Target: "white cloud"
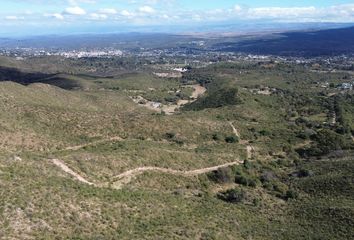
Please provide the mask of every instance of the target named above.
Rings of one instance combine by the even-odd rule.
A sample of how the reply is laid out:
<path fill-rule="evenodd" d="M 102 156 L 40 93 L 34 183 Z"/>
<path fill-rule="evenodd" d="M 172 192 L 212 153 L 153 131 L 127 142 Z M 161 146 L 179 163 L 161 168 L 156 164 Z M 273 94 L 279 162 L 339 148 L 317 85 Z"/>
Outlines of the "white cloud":
<path fill-rule="evenodd" d="M 115 9 L 113 8 L 112 8 L 103 8 L 105 9 L 101 9 L 100 8 L 99 13 L 104 14 L 113 14 L 111 15 L 116 14 L 119 12 Z"/>
<path fill-rule="evenodd" d="M 242 11 L 242 7 L 239 5 L 235 5 L 233 9 L 235 12 L 239 12 Z"/>
<path fill-rule="evenodd" d="M 44 14 L 45 17 L 49 17 L 60 20 L 64 20 L 64 16 L 62 14 L 58 13 L 54 13 L 52 14 Z"/>
<path fill-rule="evenodd" d="M 89 15 L 89 18 L 92 20 L 105 20 L 109 17 L 108 16 L 104 14 L 92 13 Z"/>
<path fill-rule="evenodd" d="M 129 10 L 124 10 L 120 12 L 120 16 L 121 15 L 125 17 L 131 17 L 135 15 L 133 13 L 128 11 Z"/>
<path fill-rule="evenodd" d="M 25 19 L 23 17 L 13 16 L 6 16 L 5 19 L 8 20 L 12 20 L 12 21 L 16 20 L 20 20 Z"/>
<path fill-rule="evenodd" d="M 311 6 L 312 7 L 296 7 L 288 8 L 274 7 L 254 8 L 250 8 L 247 13 L 248 16 L 252 18 L 287 18 L 298 17 L 313 16 L 317 15 L 318 11 L 316 8 Z"/>
<path fill-rule="evenodd" d="M 147 6 L 143 6 L 139 8 L 139 12 L 148 14 L 152 14 L 155 13 L 155 9 L 151 8 L 153 7 Z"/>
<path fill-rule="evenodd" d="M 262 20 L 276 22 L 354 22 L 354 4 L 345 4 L 326 7 L 315 7 L 310 5 L 305 7 L 251 7 L 241 4 L 237 4 L 227 8 L 219 8 L 205 10 L 199 9 L 189 9 L 188 6 L 183 6 L 178 0 L 125 0 L 130 4 L 125 10 L 114 8 L 120 5 L 112 2 L 119 2 L 123 0 L 110 0 L 109 4 L 101 5 L 102 0 L 55 0 L 62 3 L 68 4 L 66 9 L 59 11 L 46 14 L 34 9 L 28 9 L 33 11 L 21 11 L 1 16 L 6 23 L 10 24 L 16 20 L 25 19 L 34 24 L 41 24 L 42 17 L 52 18 L 58 20 L 62 20 L 67 19 L 69 24 L 79 23 L 88 19 L 105 21 L 116 20 L 123 24 L 142 24 L 146 25 L 153 24 L 187 24 L 195 22 L 204 22 L 208 23 L 217 22 L 226 22 L 249 21 Z M 45 3 L 45 0 L 25 0 L 29 1 Z M 92 4 L 92 6 L 87 6 L 87 4 Z"/>
<path fill-rule="evenodd" d="M 97 2 L 94 0 L 68 0 L 69 5 L 73 6 L 77 6 L 81 3 L 86 3 L 93 4 Z"/>
<path fill-rule="evenodd" d="M 64 14 L 73 15 L 86 15 L 86 11 L 83 9 L 77 6 L 75 7 L 69 7 L 65 9 Z"/>

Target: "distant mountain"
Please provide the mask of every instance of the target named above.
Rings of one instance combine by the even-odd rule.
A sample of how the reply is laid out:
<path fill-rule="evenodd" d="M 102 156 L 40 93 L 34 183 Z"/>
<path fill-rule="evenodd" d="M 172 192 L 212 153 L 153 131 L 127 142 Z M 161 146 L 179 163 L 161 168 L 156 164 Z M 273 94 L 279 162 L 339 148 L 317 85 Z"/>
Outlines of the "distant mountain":
<path fill-rule="evenodd" d="M 21 38 L 0 38 L 0 48 L 18 48 L 54 49 L 69 50 L 111 48 L 117 48 L 123 50 L 139 51 L 142 49 L 158 49 L 162 50 L 169 49 L 173 51 L 177 49 L 205 51 L 230 52 L 241 52 L 255 54 L 267 54 L 287 56 L 303 56 L 307 57 L 322 56 L 328 56 L 354 53 L 354 27 L 347 24 L 340 25 L 330 24 L 309 25 L 305 23 L 302 28 L 297 24 L 288 25 L 284 24 L 275 25 L 271 28 L 266 28 L 267 24 L 259 24 L 258 30 L 254 29 L 255 25 L 223 25 L 201 28 L 199 32 L 186 32 L 183 34 L 177 34 L 145 32 L 99 34 L 57 35 L 51 35 Z M 198 46 L 197 42 L 204 42 Z M 338 28 L 343 26 L 347 28 Z"/>
<path fill-rule="evenodd" d="M 243 52 L 255 54 L 268 54 L 288 56 L 305 56 L 309 57 L 320 56 L 328 56 L 344 54 L 350 54 L 354 53 L 354 27 L 347 28 L 315 31 L 288 32 L 286 33 L 258 36 L 244 40 L 232 42 L 217 43 L 213 46 L 219 51 Z"/>
<path fill-rule="evenodd" d="M 133 33 L 101 34 L 90 34 L 68 35 L 51 35 L 22 38 L 15 38 L 11 40 L 7 39 L 0 39 L 0 48 L 18 48 L 16 47 L 25 48 L 48 49 L 62 49 L 71 50 L 84 49 L 107 48 L 109 47 L 123 49 L 148 48 L 161 48 L 174 47 L 180 41 L 190 41 L 191 37 L 188 36 L 159 33 Z"/>

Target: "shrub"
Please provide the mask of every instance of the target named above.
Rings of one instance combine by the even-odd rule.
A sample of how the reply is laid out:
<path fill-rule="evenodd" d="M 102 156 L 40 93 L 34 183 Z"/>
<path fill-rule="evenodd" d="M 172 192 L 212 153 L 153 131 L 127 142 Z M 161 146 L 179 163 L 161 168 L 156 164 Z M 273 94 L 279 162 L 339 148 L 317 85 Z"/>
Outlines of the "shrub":
<path fill-rule="evenodd" d="M 310 147 L 308 148 L 295 150 L 299 153 L 300 156 L 305 157 L 316 156 L 320 156 L 328 154 L 333 151 L 350 149 L 353 148 L 353 144 L 351 139 L 348 139 L 344 136 L 327 129 L 320 131 L 315 135 L 311 138 L 315 143 Z"/>
<path fill-rule="evenodd" d="M 270 134 L 271 133 L 267 130 L 262 130 L 258 133 L 260 133 L 260 135 L 265 136 L 269 136 Z"/>
<path fill-rule="evenodd" d="M 246 194 L 243 190 L 237 189 L 231 189 L 224 192 L 218 194 L 218 198 L 224 201 L 232 203 L 240 203 L 246 198 Z"/>
<path fill-rule="evenodd" d="M 313 176 L 313 172 L 309 170 L 305 169 L 300 169 L 297 174 L 298 177 L 301 178 L 306 177 Z"/>
<path fill-rule="evenodd" d="M 279 194 L 278 193 L 279 197 L 280 197 L 284 196 L 288 190 L 288 186 L 285 184 L 279 181 L 274 181 L 273 183 L 273 187 L 274 191 L 278 192 Z"/>
<path fill-rule="evenodd" d="M 237 143 L 239 140 L 237 136 L 228 136 L 226 137 L 225 138 L 225 142 L 228 143 Z"/>
<path fill-rule="evenodd" d="M 265 171 L 265 173 L 264 171 L 260 177 L 260 181 L 263 183 L 265 183 L 273 181 L 275 178 L 276 180 L 276 177 L 274 173 L 270 171 Z"/>
<path fill-rule="evenodd" d="M 253 167 L 252 163 L 248 160 L 244 160 L 243 165 L 243 166 L 245 169 L 249 169 L 253 168 Z"/>
<path fill-rule="evenodd" d="M 256 179 L 251 176 L 241 175 L 237 175 L 235 178 L 235 183 L 240 184 L 245 186 L 254 187 L 252 188 L 256 187 L 258 182 L 257 179 Z"/>
<path fill-rule="evenodd" d="M 246 177 L 243 175 L 237 175 L 235 178 L 235 183 L 247 186 L 248 185 L 248 181 L 247 177 Z"/>
<path fill-rule="evenodd" d="M 295 190 L 291 189 L 290 189 L 286 192 L 285 197 L 286 200 L 292 199 L 296 199 L 298 198 L 298 194 Z"/>
<path fill-rule="evenodd" d="M 219 169 L 214 171 L 208 174 L 208 178 L 213 181 L 217 183 L 227 183 L 232 182 L 234 177 L 231 169 L 229 168 L 221 168 Z"/>
<path fill-rule="evenodd" d="M 198 111 L 209 108 L 218 108 L 226 106 L 241 104 L 243 102 L 242 101 L 238 95 L 238 89 L 236 88 L 223 88 L 214 91 L 210 91 L 207 95 L 190 104 L 187 104 L 183 109 L 187 110 Z"/>
<path fill-rule="evenodd" d="M 219 135 L 221 134 L 215 133 L 213 135 L 212 133 L 212 138 L 214 141 L 218 141 L 221 140 L 222 137 Z"/>
<path fill-rule="evenodd" d="M 167 133 L 166 134 L 166 138 L 168 139 L 172 139 L 177 135 L 173 132 L 169 132 Z"/>

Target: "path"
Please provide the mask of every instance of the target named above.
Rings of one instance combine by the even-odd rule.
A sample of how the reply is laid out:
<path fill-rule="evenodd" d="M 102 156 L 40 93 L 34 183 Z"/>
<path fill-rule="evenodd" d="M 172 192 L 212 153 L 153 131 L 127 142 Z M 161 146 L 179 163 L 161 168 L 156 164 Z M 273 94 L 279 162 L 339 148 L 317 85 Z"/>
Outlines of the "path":
<path fill-rule="evenodd" d="M 241 141 L 241 136 L 239 132 L 233 124 L 232 122 L 229 122 L 229 124 L 232 128 L 233 132 L 239 139 L 241 144 L 249 144 L 249 142 L 247 141 Z M 255 149 L 254 147 L 250 145 L 246 145 L 246 147 L 247 159 L 251 159 L 253 156 L 254 151 L 255 153 Z"/>
<path fill-rule="evenodd" d="M 200 85 L 194 85 L 192 86 L 194 89 L 194 91 L 191 96 L 192 99 L 196 99 L 200 96 L 204 94 L 207 90 L 206 88 Z"/>
<path fill-rule="evenodd" d="M 85 147 L 97 145 L 98 144 L 107 142 L 112 141 L 120 141 L 124 140 L 120 137 L 117 136 L 113 137 L 105 139 L 99 140 L 92 142 L 80 145 L 72 146 L 67 147 L 62 150 L 71 150 L 75 151 L 81 149 Z"/>
<path fill-rule="evenodd" d="M 232 128 L 233 129 L 233 133 L 240 139 L 241 138 L 239 133 L 237 129 L 235 127 L 232 122 L 229 122 L 229 124 Z"/>
<path fill-rule="evenodd" d="M 234 162 L 228 163 L 211 167 L 187 171 L 168 169 L 169 168 L 149 167 L 142 167 L 127 171 L 112 178 L 114 183 L 114 189 L 120 189 L 124 185 L 130 182 L 133 178 L 146 172 L 157 172 L 183 176 L 194 176 L 203 174 L 217 170 L 221 168 L 237 165 L 241 163 L 239 160 Z M 75 172 L 71 169 L 62 161 L 58 159 L 52 159 L 53 164 L 57 166 L 80 182 L 93 186 L 97 187 L 104 186 L 108 186 L 108 183 L 100 184 L 96 184 L 91 182 L 87 180 L 79 174 Z"/>
<path fill-rule="evenodd" d="M 336 112 L 333 112 L 332 117 L 331 123 L 332 125 L 336 125 L 337 121 L 337 117 Z"/>
<path fill-rule="evenodd" d="M 253 156 L 253 154 L 255 150 L 253 146 L 249 145 L 246 146 L 247 155 L 247 159 L 251 159 Z"/>
<path fill-rule="evenodd" d="M 97 186 L 93 183 L 88 181 L 83 177 L 79 174 L 75 172 L 71 169 L 62 161 L 58 159 L 52 159 L 52 161 L 54 164 L 73 177 L 77 180 L 83 183 L 90 185 Z"/>

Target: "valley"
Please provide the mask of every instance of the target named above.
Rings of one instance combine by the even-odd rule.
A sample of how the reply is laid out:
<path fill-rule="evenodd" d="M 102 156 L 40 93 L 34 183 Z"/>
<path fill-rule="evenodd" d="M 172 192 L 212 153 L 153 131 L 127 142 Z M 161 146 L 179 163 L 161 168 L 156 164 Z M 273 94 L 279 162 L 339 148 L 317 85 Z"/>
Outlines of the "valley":
<path fill-rule="evenodd" d="M 354 83 L 353 60 L 352 56 L 288 57 L 271 55 L 262 56 L 219 54 L 209 49 L 203 54 L 185 56 L 178 49 L 170 55 L 152 51 L 147 55 L 125 55 L 124 51 L 116 55 L 72 57 L 61 55 L 23 55 L 21 59 L 10 54 L 0 58 L 0 239 L 352 239 L 354 222 L 354 140 Z"/>

